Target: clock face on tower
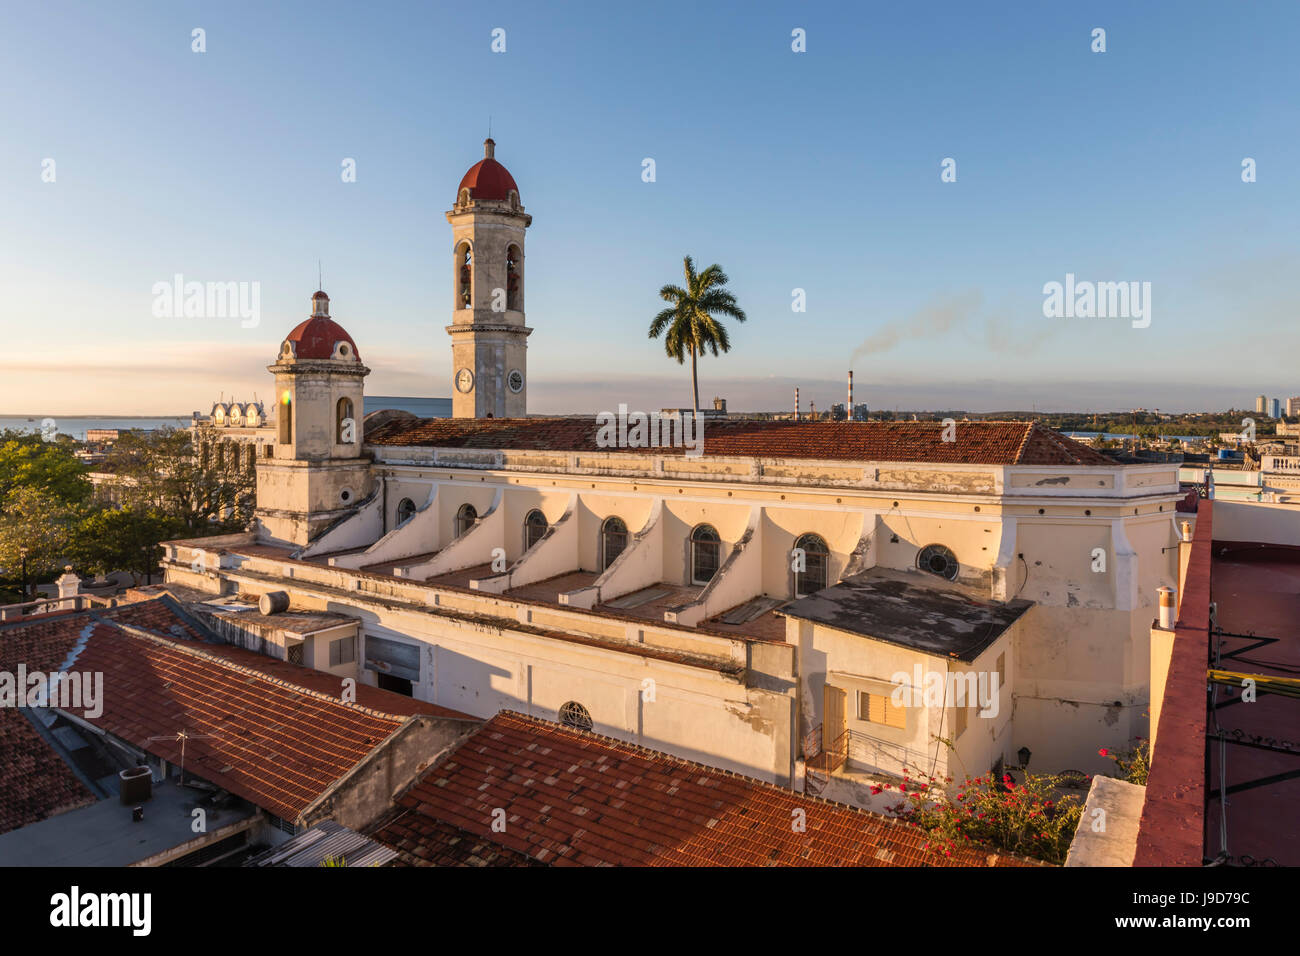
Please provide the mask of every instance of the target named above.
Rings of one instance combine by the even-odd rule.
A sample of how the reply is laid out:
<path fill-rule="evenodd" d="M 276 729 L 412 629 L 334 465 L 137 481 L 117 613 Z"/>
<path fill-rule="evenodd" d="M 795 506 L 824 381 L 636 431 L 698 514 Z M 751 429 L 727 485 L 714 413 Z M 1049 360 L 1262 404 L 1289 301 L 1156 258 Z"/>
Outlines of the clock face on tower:
<path fill-rule="evenodd" d="M 518 393 L 522 391 L 524 384 L 524 377 L 520 370 L 516 369 L 510 371 L 507 380 L 508 386 L 511 392 Z"/>
<path fill-rule="evenodd" d="M 465 367 L 459 370 L 456 375 L 455 382 L 457 389 L 463 393 L 468 393 L 473 389 L 474 381 L 474 376 L 472 372 L 469 368 Z"/>

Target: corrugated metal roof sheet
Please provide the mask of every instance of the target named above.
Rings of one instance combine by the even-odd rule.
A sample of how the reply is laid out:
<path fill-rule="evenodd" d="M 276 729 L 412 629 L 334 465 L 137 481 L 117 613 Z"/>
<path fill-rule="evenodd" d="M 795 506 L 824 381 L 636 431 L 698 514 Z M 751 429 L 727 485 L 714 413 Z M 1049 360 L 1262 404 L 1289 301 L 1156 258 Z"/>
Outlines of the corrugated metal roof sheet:
<path fill-rule="evenodd" d="M 383 866 L 398 856 L 397 851 L 374 841 L 334 821 L 326 820 L 280 845 L 246 861 L 245 866 L 256 867 L 288 867 L 309 868 L 320 867 L 330 858 L 340 861 L 347 867 Z"/>

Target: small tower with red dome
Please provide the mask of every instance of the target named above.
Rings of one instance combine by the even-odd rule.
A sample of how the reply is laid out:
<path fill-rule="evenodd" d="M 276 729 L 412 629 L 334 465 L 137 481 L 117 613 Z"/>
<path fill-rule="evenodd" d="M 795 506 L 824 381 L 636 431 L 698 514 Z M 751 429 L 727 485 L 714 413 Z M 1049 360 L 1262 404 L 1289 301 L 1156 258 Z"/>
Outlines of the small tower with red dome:
<path fill-rule="evenodd" d="M 312 295 L 312 314 L 284 337 L 275 363 L 267 368 L 275 377 L 276 444 L 273 458 L 258 459 L 257 516 L 270 538 L 292 544 L 307 544 L 317 532 L 351 510 L 370 490 L 370 462 L 362 457 L 364 380 L 370 370 L 363 364 L 353 337 L 330 317 L 330 298 L 321 290 Z"/>
<path fill-rule="evenodd" d="M 524 237 L 532 217 L 524 212 L 517 185 L 508 170 L 495 159 L 495 142 L 489 138 L 484 142 L 484 158 L 470 168 L 460 182 L 454 207 L 446 215 L 453 229 L 452 290 L 452 324 L 446 327 L 453 344 L 453 417 L 514 418 L 526 416 L 527 397 L 526 339 L 532 330 L 525 325 Z"/>

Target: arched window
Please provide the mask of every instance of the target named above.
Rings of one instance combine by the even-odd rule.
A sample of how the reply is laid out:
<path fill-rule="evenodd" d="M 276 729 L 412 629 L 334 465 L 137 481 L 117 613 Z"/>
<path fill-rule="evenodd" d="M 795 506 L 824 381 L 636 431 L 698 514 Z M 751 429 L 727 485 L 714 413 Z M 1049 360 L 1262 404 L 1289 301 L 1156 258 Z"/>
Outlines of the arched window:
<path fill-rule="evenodd" d="M 277 413 L 278 425 L 278 443 L 286 446 L 292 444 L 293 437 L 292 424 L 292 411 L 291 396 L 288 390 L 283 393 Z"/>
<path fill-rule="evenodd" d="M 620 518 L 612 516 L 604 520 L 601 529 L 601 571 L 607 569 L 626 548 L 628 536 L 627 528 L 625 524 Z"/>
<path fill-rule="evenodd" d="M 353 419 L 353 404 L 349 398 L 344 397 L 339 399 L 336 406 L 336 442 L 340 444 L 348 444 L 355 443 L 356 439 L 355 421 Z M 346 425 L 350 420 L 352 423 L 351 428 L 347 430 Z"/>
<path fill-rule="evenodd" d="M 399 525 L 404 523 L 414 515 L 417 509 L 415 504 L 411 498 L 403 498 L 399 503 L 397 509 L 397 522 Z"/>
<path fill-rule="evenodd" d="M 531 549 L 546 533 L 548 529 L 548 523 L 543 513 L 539 510 L 534 509 L 527 514 L 524 525 L 525 538 L 524 545 L 526 550 Z"/>
<path fill-rule="evenodd" d="M 720 538 L 717 531 L 712 526 L 706 524 L 697 526 L 692 532 L 690 539 L 690 572 L 692 584 L 708 584 L 717 572 L 720 558 Z"/>
<path fill-rule="evenodd" d="M 808 533 L 797 538 L 794 546 L 796 550 L 795 559 L 792 563 L 794 569 L 795 597 L 802 597 L 824 589 L 827 585 L 827 577 L 829 550 L 824 540 L 819 535 Z"/>
<path fill-rule="evenodd" d="M 921 549 L 918 554 L 917 565 L 919 569 L 953 581 L 957 579 L 960 567 L 952 551 L 941 545 L 930 545 Z"/>
<path fill-rule="evenodd" d="M 522 310 L 522 255 L 518 246 L 512 244 L 507 247 L 506 258 L 506 272 L 507 310 L 515 311 Z"/>
<path fill-rule="evenodd" d="M 455 256 L 456 276 L 456 294 L 454 308 L 459 309 L 470 308 L 472 303 L 472 280 L 473 266 L 471 246 L 467 243 L 463 243 L 457 247 Z"/>
<path fill-rule="evenodd" d="M 574 701 L 570 701 L 561 706 L 558 713 L 559 721 L 566 726 L 586 731 L 592 730 L 593 722 L 588 711 L 580 704 Z"/>
<path fill-rule="evenodd" d="M 470 530 L 474 525 L 478 517 L 476 509 L 468 503 L 461 506 L 456 515 L 456 537 L 460 537 Z"/>

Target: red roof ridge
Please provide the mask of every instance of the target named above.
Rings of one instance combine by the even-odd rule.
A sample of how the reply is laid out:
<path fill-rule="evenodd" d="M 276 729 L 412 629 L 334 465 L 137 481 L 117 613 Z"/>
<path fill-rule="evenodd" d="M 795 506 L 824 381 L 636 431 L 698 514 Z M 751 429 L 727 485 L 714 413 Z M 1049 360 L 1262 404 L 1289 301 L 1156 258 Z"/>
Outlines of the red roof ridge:
<path fill-rule="evenodd" d="M 1025 430 L 1018 448 L 1012 459 L 1014 464 L 1021 464 L 1028 446 L 1029 441 L 1034 432 L 1034 428 L 1037 423 L 1032 421 L 1027 423 Z"/>

